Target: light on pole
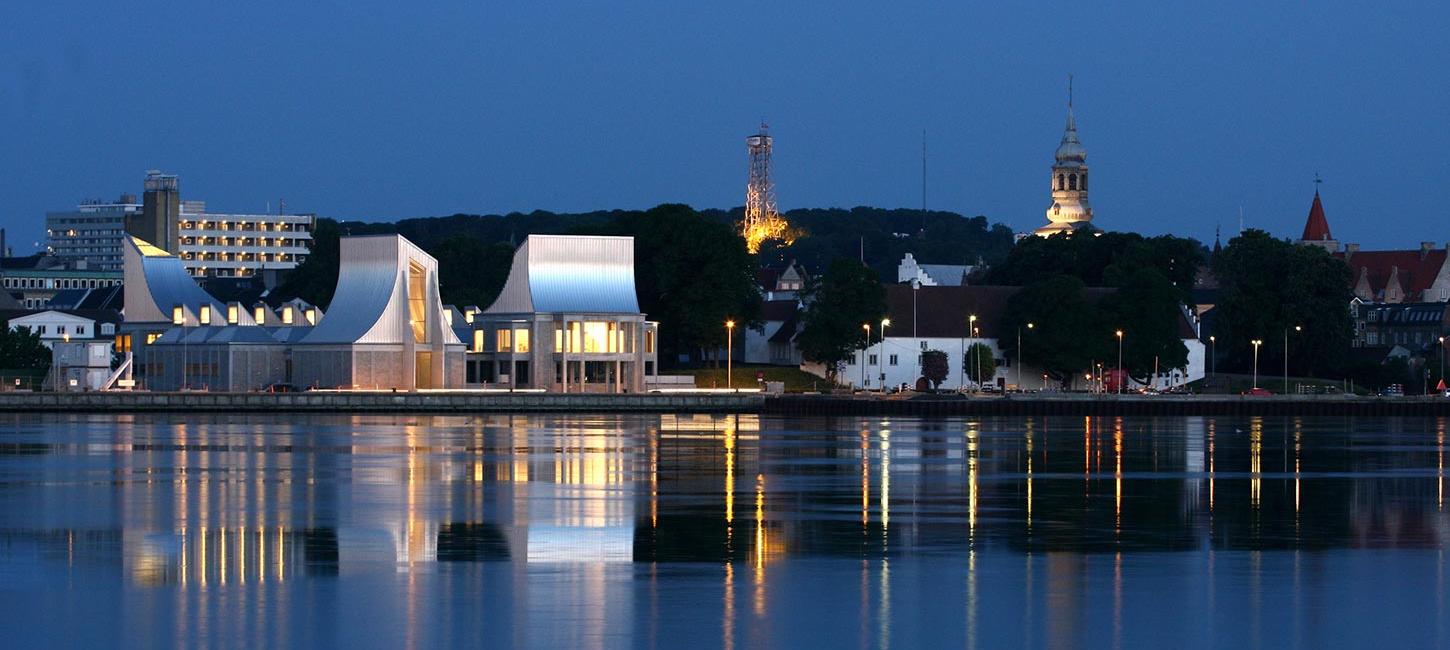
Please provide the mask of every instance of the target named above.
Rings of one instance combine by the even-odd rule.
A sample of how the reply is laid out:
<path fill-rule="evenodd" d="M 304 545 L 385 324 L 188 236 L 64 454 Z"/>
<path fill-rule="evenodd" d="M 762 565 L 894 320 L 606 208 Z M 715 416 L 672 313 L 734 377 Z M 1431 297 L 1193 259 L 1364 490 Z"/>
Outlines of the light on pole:
<path fill-rule="evenodd" d="M 1440 382 L 1439 386 L 1442 387 L 1445 385 L 1445 337 L 1441 335 L 1438 339 L 1440 358 Z"/>
<path fill-rule="evenodd" d="M 1022 349 L 1022 342 L 1021 327 L 1019 326 L 1017 333 L 1017 382 L 1016 380 L 1018 392 L 1023 392 L 1024 389 L 1021 383 Z M 1034 323 L 1028 322 L 1025 326 L 1030 330 L 1034 328 Z"/>
<path fill-rule="evenodd" d="M 980 378 L 976 376 L 979 370 L 978 364 L 976 363 L 977 351 L 975 347 L 975 336 L 976 330 L 975 323 L 977 316 L 973 314 L 969 316 L 969 328 L 968 332 L 971 347 L 970 348 L 973 352 L 973 360 L 972 367 L 970 368 L 974 385 L 974 393 L 980 385 Z M 966 361 L 965 356 L 963 360 L 965 366 Z"/>
<path fill-rule="evenodd" d="M 1257 378 L 1259 349 L 1263 342 L 1261 339 L 1255 339 L 1250 342 L 1254 346 L 1253 365 L 1253 388 L 1257 390 Z"/>
<path fill-rule="evenodd" d="M 736 323 L 731 319 L 726 321 L 727 335 L 727 390 L 733 390 L 733 329 Z"/>
<path fill-rule="evenodd" d="M 1283 394 L 1289 394 L 1288 369 L 1288 341 L 1289 329 L 1287 326 L 1284 331 L 1284 340 L 1283 381 Z M 1293 331 L 1298 332 L 1302 332 L 1302 326 L 1294 325 Z"/>
<path fill-rule="evenodd" d="M 1216 360 L 1216 337 L 1211 335 L 1209 338 L 1210 346 L 1210 354 L 1209 356 L 1210 366 L 1209 374 L 1211 378 L 1215 374 Z"/>
<path fill-rule="evenodd" d="M 883 395 L 885 391 L 884 372 L 884 341 L 886 328 L 891 324 L 890 318 L 883 318 L 880 323 L 880 348 L 878 351 L 878 378 L 881 383 L 880 389 Z"/>
<path fill-rule="evenodd" d="M 1120 329 L 1115 331 L 1118 343 L 1118 351 L 1117 374 L 1116 380 L 1117 382 L 1117 393 L 1121 394 L 1123 389 L 1124 379 L 1122 369 L 1122 349 L 1124 332 Z"/>
<path fill-rule="evenodd" d="M 863 330 L 865 331 L 867 347 L 862 351 L 861 368 L 861 385 L 862 390 L 866 390 L 866 370 L 868 358 L 868 352 L 870 344 L 870 335 L 871 329 L 869 323 L 863 323 Z"/>

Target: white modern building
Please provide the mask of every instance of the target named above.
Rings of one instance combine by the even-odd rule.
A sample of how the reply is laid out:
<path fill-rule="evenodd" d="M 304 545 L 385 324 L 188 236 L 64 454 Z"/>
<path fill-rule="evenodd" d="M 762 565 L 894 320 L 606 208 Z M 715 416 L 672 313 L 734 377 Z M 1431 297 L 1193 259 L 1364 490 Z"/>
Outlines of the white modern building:
<path fill-rule="evenodd" d="M 909 285 L 887 285 L 888 325 L 883 341 L 878 324 L 873 326 L 871 345 L 855 354 L 840 370 L 837 380 L 854 388 L 914 387 L 921 376 L 921 354 L 929 349 L 946 353 L 949 372 L 940 389 L 970 389 L 979 387 L 965 372 L 964 358 L 976 343 L 986 344 L 996 362 L 996 373 L 981 384 L 1009 390 L 1058 390 L 1064 383 L 1045 376 L 1040 368 L 1019 364 L 1007 350 L 1015 350 L 1017 332 L 1000 329 L 1008 299 L 1020 288 L 993 286 L 961 287 L 921 287 L 915 290 Z M 1152 384 L 1161 390 L 1203 378 L 1205 371 L 1205 346 L 1197 337 L 1197 324 L 1184 312 L 1179 330 L 1190 361 L 1186 369 L 1164 369 Z M 1067 381 L 1067 389 L 1087 390 L 1093 382 L 1079 375 Z M 1099 298 L 1111 289 L 1088 289 Z M 1112 371 L 1114 360 L 1104 359 L 1104 370 Z M 969 334 L 969 321 L 975 325 L 976 336 Z M 1145 385 L 1134 382 L 1128 388 L 1140 388 Z"/>
<path fill-rule="evenodd" d="M 180 203 L 179 253 L 191 275 L 210 277 L 245 277 L 295 268 L 310 252 L 316 217 L 309 214 L 246 214 L 206 212 L 205 202 L 188 200 Z"/>
<path fill-rule="evenodd" d="M 139 214 L 143 207 L 135 195 L 126 194 L 113 201 L 88 200 L 78 205 L 74 211 L 62 212 L 47 212 L 46 218 L 47 252 L 71 264 L 83 264 L 87 270 L 120 271 L 122 267 L 122 253 L 121 248 L 126 216 Z"/>
<path fill-rule="evenodd" d="M 494 303 L 480 312 L 470 308 L 460 311 L 463 321 L 453 316 L 453 327 L 469 338 L 465 384 L 476 387 L 600 393 L 644 392 L 647 378 L 657 375 L 657 323 L 648 321 L 640 309 L 636 295 L 633 237 L 541 235 L 530 235 L 516 251 L 508 279 Z"/>
<path fill-rule="evenodd" d="M 279 384 L 301 387 L 362 390 L 406 390 L 462 387 L 464 346 L 447 326 L 438 294 L 437 261 L 399 235 L 341 238 L 339 280 L 331 309 L 325 313 L 312 306 L 295 302 L 273 307 L 220 302 L 200 288 L 177 257 L 136 238 L 129 237 L 124 248 L 126 317 L 118 349 L 134 351 L 134 378 L 139 388 L 154 390 L 197 389 L 223 391 L 261 390 Z"/>

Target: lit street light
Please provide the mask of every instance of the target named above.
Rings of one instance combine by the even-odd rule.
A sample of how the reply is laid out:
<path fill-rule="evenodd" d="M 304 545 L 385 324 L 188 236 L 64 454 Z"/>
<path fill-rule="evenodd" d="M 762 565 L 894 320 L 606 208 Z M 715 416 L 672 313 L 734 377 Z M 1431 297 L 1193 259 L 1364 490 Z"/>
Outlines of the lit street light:
<path fill-rule="evenodd" d="M 1017 383 L 1017 388 L 1020 393 L 1024 390 L 1021 384 L 1022 347 L 1021 327 L 1017 329 Z M 1025 326 L 1030 330 L 1035 327 L 1034 323 L 1028 322 Z"/>
<path fill-rule="evenodd" d="M 878 378 L 881 383 L 880 389 L 883 395 L 885 391 L 884 360 L 884 341 L 886 328 L 891 324 L 890 318 L 883 318 L 880 323 L 880 348 L 878 351 Z"/>
<path fill-rule="evenodd" d="M 1209 338 L 1210 346 L 1210 356 L 1209 354 L 1210 368 L 1209 374 L 1211 378 L 1215 375 L 1216 359 L 1216 337 L 1211 335 Z"/>
<path fill-rule="evenodd" d="M 1117 393 L 1121 394 L 1123 389 L 1124 380 L 1122 368 L 1122 349 L 1124 332 L 1120 329 L 1115 331 L 1118 342 L 1118 352 L 1117 375 L 1116 379 L 1117 383 Z"/>
<path fill-rule="evenodd" d="M 1289 394 L 1288 371 L 1288 342 L 1289 328 L 1286 327 L 1284 333 L 1284 358 L 1283 363 L 1284 371 L 1284 385 L 1283 390 L 1284 394 Z M 1293 331 L 1298 332 L 1302 332 L 1302 327 L 1298 325 L 1294 325 Z"/>
<path fill-rule="evenodd" d="M 733 329 L 736 323 L 731 319 L 726 321 L 727 335 L 727 390 L 733 390 Z"/>
<path fill-rule="evenodd" d="M 866 370 L 868 358 L 867 354 L 870 344 L 870 335 L 871 329 L 869 323 L 863 323 L 862 327 L 865 332 L 867 347 L 862 351 L 861 366 L 861 378 L 862 390 L 866 390 Z"/>
<path fill-rule="evenodd" d="M 1259 349 L 1263 342 L 1261 339 L 1255 339 L 1250 342 L 1254 347 L 1253 374 L 1253 388 L 1257 390 L 1257 378 Z"/>

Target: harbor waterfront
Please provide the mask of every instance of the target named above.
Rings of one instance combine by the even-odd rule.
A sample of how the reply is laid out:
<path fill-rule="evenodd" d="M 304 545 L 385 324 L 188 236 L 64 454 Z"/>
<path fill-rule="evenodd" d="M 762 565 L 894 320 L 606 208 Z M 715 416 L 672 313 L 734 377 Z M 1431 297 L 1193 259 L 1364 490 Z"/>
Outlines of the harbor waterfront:
<path fill-rule="evenodd" d="M 559 412 L 734 413 L 813 416 L 828 415 L 920 416 L 1063 415 L 1096 416 L 1135 415 L 1227 415 L 1450 416 L 1450 399 L 1434 397 L 1167 395 L 1110 395 L 1043 393 L 997 396 L 923 395 L 902 399 L 872 395 L 813 395 L 715 391 L 625 394 L 575 394 L 462 390 L 381 392 L 355 391 L 309 391 L 294 393 L 152 392 L 96 392 L 92 393 L 0 392 L 0 412 L 186 412 L 202 414 L 225 412 L 537 413 Z"/>
<path fill-rule="evenodd" d="M 533 647 L 1325 647 L 1444 647 L 1450 643 L 1445 488 L 1446 417 L 803 417 L 754 414 L 610 413 L 549 414 L 71 413 L 0 413 L 0 619 L 13 646 L 441 647 L 479 644 Z"/>

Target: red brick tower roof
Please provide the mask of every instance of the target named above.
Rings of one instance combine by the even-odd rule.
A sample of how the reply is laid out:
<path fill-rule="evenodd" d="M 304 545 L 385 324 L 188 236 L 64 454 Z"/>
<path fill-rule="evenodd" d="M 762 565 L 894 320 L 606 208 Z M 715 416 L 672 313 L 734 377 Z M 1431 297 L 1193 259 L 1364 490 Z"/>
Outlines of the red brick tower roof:
<path fill-rule="evenodd" d="M 1308 216 L 1301 240 L 1306 241 L 1327 241 L 1332 239 L 1320 198 L 1319 193 L 1316 191 Z"/>

